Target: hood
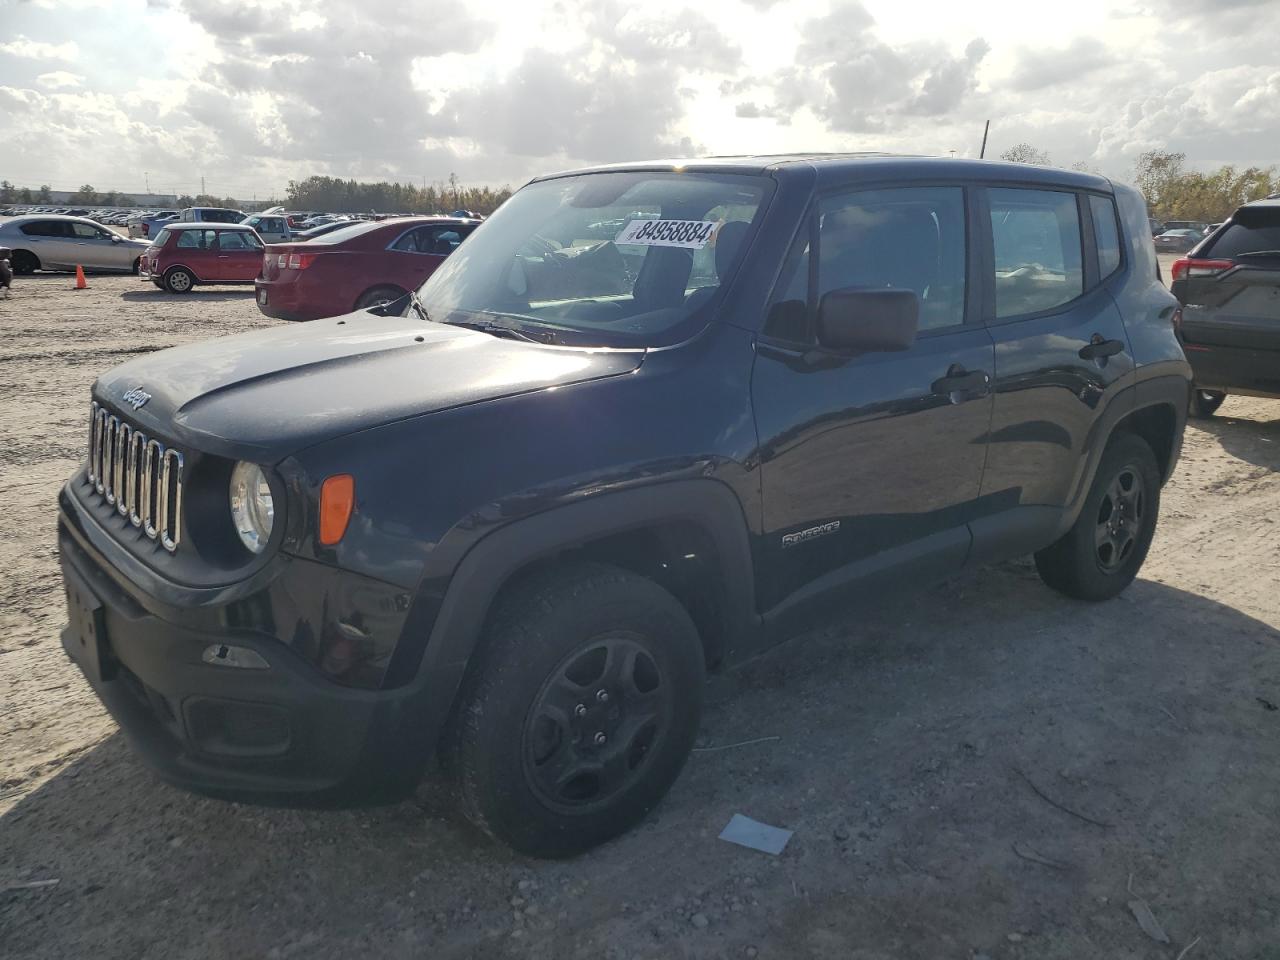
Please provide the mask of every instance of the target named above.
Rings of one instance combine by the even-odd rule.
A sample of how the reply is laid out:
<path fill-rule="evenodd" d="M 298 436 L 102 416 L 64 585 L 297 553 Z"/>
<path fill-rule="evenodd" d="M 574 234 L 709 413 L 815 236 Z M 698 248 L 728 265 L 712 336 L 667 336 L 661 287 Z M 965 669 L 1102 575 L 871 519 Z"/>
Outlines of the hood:
<path fill-rule="evenodd" d="M 301 449 L 341 435 L 406 418 L 488 400 L 627 373 L 641 365 L 643 352 L 558 348 L 503 339 L 464 328 L 360 312 L 343 317 L 297 324 L 149 353 L 113 369 L 96 381 L 93 395 L 148 432 L 155 432 L 191 449 L 271 464 Z"/>

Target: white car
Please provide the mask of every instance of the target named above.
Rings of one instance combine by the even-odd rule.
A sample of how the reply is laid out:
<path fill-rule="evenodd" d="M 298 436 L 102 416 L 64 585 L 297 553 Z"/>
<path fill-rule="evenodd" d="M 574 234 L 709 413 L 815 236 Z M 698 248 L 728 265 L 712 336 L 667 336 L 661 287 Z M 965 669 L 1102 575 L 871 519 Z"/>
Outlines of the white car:
<path fill-rule="evenodd" d="M 253 228 L 265 243 L 287 243 L 293 238 L 285 217 L 279 215 L 263 214 L 255 214 L 245 218 L 240 222 Z"/>
<path fill-rule="evenodd" d="M 147 242 L 124 237 L 86 218 L 54 215 L 32 215 L 17 217 L 0 224 L 0 246 L 12 249 L 11 263 L 15 274 L 29 274 L 39 269 L 52 270 L 74 270 L 77 265 L 92 270 L 137 272 L 140 255 L 148 246 Z"/>

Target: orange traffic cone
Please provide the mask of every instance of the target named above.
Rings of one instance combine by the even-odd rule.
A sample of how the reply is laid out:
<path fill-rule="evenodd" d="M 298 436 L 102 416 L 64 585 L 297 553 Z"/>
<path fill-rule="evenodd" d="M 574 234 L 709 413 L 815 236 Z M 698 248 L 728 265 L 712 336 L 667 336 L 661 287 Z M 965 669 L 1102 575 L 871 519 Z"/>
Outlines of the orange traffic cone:
<path fill-rule="evenodd" d="M 88 286 L 82 265 L 77 265 L 76 270 L 76 282 L 73 289 L 78 290 L 88 289 Z"/>

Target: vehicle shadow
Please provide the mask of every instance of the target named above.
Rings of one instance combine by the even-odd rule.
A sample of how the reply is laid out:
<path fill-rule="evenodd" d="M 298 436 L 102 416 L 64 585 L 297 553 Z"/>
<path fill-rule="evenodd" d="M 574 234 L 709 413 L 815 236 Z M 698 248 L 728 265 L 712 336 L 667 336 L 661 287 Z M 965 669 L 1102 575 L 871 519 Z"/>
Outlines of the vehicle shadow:
<path fill-rule="evenodd" d="M 1275 402 L 1274 419 L 1257 419 L 1220 414 L 1208 419 L 1191 421 L 1190 425 L 1214 435 L 1229 454 L 1246 462 L 1272 470 L 1280 470 L 1280 400 Z"/>
<path fill-rule="evenodd" d="M 158 288 L 147 290 L 134 290 L 121 293 L 121 298 L 127 301 L 152 303 L 157 302 L 227 301 L 253 299 L 254 293 L 252 287 L 246 290 L 207 285 L 198 287 L 187 293 L 174 294 Z"/>
<path fill-rule="evenodd" d="M 0 813 L 0 888 L 57 879 L 57 885 L 0 891 L 0 925 L 9 955 L 34 959 L 80 955 L 88 942 L 95 957 L 617 957 L 768 956 L 847 956 L 858 945 L 883 945 L 866 957 L 1008 955 L 1007 933 L 1033 940 L 1037 957 L 1145 955 L 1149 945 L 1124 903 L 1145 895 L 1178 945 L 1212 930 L 1218 955 L 1256 955 L 1269 948 L 1280 869 L 1266 853 L 1280 843 L 1280 631 L 1233 608 L 1159 583 L 1139 580 L 1119 599 L 1095 606 L 1069 602 L 1037 584 L 1028 563 L 979 570 L 921 595 L 841 618 L 710 683 L 702 739 L 673 792 L 644 825 L 571 863 L 525 861 L 441 814 L 441 788 L 389 808 L 340 811 L 266 809 L 191 796 L 155 781 L 115 733 Z M 796 831 L 785 853 L 774 858 L 720 842 L 716 834 L 737 811 Z"/>

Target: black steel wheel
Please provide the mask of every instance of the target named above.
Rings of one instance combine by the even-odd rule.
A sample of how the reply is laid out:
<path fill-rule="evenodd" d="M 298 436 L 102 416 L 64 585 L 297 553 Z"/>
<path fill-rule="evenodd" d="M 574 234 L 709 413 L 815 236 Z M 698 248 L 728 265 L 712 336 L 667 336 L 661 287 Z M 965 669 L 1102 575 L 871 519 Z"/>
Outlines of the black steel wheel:
<path fill-rule="evenodd" d="M 668 732 L 673 712 L 672 685 L 663 681 L 661 669 L 638 637 L 621 634 L 594 641 L 570 655 L 554 670 L 535 699 L 523 735 L 525 771 L 535 789 L 549 806 L 568 811 L 587 810 L 625 792 L 646 771 L 646 761 Z"/>
<path fill-rule="evenodd" d="M 1132 554 L 1143 526 L 1145 505 L 1145 482 L 1140 469 L 1134 465 L 1127 465 L 1118 472 L 1106 488 L 1100 501 L 1095 528 L 1095 556 L 1099 566 L 1105 573 L 1112 573 L 1119 569 Z"/>
<path fill-rule="evenodd" d="M 462 812 L 482 830 L 524 854 L 541 857 L 570 857 L 623 833 L 647 815 L 675 781 L 691 749 L 700 717 L 704 668 L 701 640 L 685 608 L 659 584 L 631 572 L 597 563 L 575 563 L 542 570 L 507 590 L 498 602 L 466 678 L 442 750 L 442 759 L 455 782 Z"/>
<path fill-rule="evenodd" d="M 1036 567 L 1043 581 L 1049 586 L 1076 599 L 1099 601 L 1118 595 L 1135 578 L 1149 550 L 1158 517 L 1161 480 L 1159 468 L 1149 444 L 1136 434 L 1122 433 L 1112 437 L 1099 462 L 1092 484 L 1073 525 L 1058 541 L 1035 554 Z"/>

